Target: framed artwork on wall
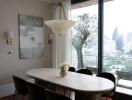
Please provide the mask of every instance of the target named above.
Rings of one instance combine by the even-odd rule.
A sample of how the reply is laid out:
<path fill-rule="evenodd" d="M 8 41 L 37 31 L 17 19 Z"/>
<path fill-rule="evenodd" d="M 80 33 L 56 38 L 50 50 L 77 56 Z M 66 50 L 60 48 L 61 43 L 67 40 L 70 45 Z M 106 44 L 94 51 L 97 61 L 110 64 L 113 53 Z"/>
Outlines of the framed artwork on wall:
<path fill-rule="evenodd" d="M 19 49 L 20 59 L 24 59 L 37 58 L 43 56 L 44 52 L 44 39 L 43 24 L 43 18 L 41 17 L 32 16 L 22 15 L 18 15 L 19 29 L 19 41 L 20 39 L 19 43 L 20 43 Z"/>

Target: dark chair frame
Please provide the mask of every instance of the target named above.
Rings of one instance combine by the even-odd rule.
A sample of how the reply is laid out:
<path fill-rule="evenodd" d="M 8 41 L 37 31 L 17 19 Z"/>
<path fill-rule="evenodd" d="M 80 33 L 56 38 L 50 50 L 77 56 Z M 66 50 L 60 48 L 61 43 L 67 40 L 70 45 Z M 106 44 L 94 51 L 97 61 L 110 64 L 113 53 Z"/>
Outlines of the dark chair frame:
<path fill-rule="evenodd" d="M 15 89 L 14 100 L 16 100 L 17 95 L 22 95 L 22 100 L 24 99 L 24 96 L 29 94 L 27 87 L 26 81 L 25 80 L 21 78 L 16 76 L 12 76 L 13 78 L 14 83 L 15 87 Z"/>
<path fill-rule="evenodd" d="M 27 85 L 30 97 L 30 100 L 71 100 L 71 99 L 65 96 L 52 91 L 44 88 L 44 87 L 41 86 L 33 83 L 27 82 Z"/>
<path fill-rule="evenodd" d="M 75 72 L 88 75 L 92 75 L 93 74 L 91 70 L 87 69 L 81 69 Z"/>
<path fill-rule="evenodd" d="M 68 71 L 75 72 L 77 70 L 73 67 L 69 67 Z"/>
<path fill-rule="evenodd" d="M 30 100 L 48 100 L 46 99 L 45 88 L 43 88 L 43 87 L 33 83 L 29 82 L 27 82 L 28 91 L 29 91 Z"/>
<path fill-rule="evenodd" d="M 108 97 L 110 97 L 110 99 L 113 95 L 115 91 L 116 87 L 116 80 L 115 76 L 111 73 L 105 72 L 101 72 L 103 73 L 97 74 L 98 77 L 102 77 L 110 80 L 114 83 L 114 89 L 109 92 L 102 95 L 104 97 L 106 97 L 106 99 L 107 100 L 107 96 Z"/>

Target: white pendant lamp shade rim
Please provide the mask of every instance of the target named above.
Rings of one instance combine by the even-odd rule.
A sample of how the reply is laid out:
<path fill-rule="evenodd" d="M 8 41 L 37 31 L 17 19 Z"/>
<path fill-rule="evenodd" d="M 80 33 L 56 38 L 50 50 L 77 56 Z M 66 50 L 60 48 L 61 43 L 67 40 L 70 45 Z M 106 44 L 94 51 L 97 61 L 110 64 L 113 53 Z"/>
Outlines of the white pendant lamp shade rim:
<path fill-rule="evenodd" d="M 45 24 L 50 28 L 51 28 L 51 30 L 55 33 L 59 33 L 57 34 L 61 35 L 68 32 L 70 29 L 75 23 L 75 21 L 69 20 L 48 20 L 44 22 L 46 23 Z"/>

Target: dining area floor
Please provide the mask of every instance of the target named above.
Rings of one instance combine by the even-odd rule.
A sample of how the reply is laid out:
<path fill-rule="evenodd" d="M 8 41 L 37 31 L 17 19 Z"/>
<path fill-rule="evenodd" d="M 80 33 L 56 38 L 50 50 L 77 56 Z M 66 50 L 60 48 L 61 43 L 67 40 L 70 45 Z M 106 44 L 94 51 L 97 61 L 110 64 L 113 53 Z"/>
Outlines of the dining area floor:
<path fill-rule="evenodd" d="M 14 97 L 13 95 L 10 96 L 4 97 L 0 99 L 1 100 L 14 100 L 13 96 Z M 29 97 L 28 96 L 24 96 L 24 99 L 22 100 L 29 100 Z M 105 97 L 101 97 L 101 99 L 99 100 L 106 100 L 106 98 Z M 21 95 L 20 97 L 19 95 L 17 100 L 21 100 Z M 107 100 L 113 100 L 111 98 L 107 98 Z"/>

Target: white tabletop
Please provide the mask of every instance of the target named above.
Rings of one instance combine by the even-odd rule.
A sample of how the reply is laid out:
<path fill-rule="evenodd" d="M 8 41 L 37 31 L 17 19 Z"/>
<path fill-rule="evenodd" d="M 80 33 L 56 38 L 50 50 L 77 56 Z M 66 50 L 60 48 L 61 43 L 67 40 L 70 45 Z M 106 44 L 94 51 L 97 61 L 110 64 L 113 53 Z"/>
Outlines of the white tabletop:
<path fill-rule="evenodd" d="M 59 70 L 54 68 L 41 68 L 37 69 L 29 70 L 26 74 L 31 77 L 37 79 L 43 80 L 54 84 L 68 88 L 75 91 L 85 92 L 92 93 L 100 93 L 109 91 L 113 89 L 114 87 L 114 86 L 113 82 L 107 79 L 94 76 L 93 76 L 82 74 L 77 73 L 73 72 L 68 72 L 68 73 L 65 77 L 61 77 L 59 73 Z"/>

